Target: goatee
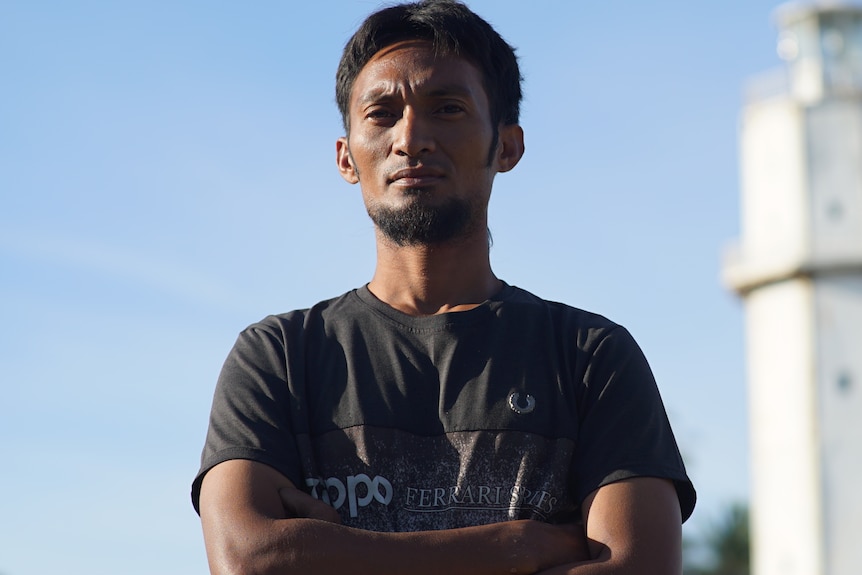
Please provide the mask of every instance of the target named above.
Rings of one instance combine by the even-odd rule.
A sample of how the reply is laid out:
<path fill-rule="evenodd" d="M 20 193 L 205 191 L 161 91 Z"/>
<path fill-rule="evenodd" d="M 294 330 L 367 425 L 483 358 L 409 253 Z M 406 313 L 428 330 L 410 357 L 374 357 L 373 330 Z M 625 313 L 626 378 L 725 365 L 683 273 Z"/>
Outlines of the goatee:
<path fill-rule="evenodd" d="M 399 246 L 409 246 L 441 244 L 459 237 L 469 231 L 472 219 L 471 203 L 460 199 L 451 199 L 443 205 L 427 206 L 420 201 L 410 202 L 406 207 L 396 208 L 381 206 L 368 206 L 368 213 L 374 223 L 384 236 Z"/>

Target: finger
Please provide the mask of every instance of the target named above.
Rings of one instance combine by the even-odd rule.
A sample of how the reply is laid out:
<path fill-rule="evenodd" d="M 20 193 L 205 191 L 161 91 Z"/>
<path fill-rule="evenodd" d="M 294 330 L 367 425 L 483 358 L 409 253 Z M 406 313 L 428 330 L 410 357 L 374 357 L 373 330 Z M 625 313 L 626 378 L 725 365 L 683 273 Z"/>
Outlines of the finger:
<path fill-rule="evenodd" d="M 279 495 L 286 512 L 291 518 L 306 518 L 315 519 L 341 524 L 341 518 L 337 511 L 329 505 L 295 488 L 283 488 L 279 490 Z"/>

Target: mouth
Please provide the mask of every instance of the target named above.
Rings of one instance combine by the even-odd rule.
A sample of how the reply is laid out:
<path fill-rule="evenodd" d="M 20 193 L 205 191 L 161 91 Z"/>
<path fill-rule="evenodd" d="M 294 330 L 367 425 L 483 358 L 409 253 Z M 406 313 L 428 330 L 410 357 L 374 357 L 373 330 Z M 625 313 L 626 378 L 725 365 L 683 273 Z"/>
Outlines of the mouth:
<path fill-rule="evenodd" d="M 393 173 L 388 177 L 389 183 L 399 186 L 413 188 L 434 185 L 443 179 L 444 175 L 442 171 L 434 168 L 424 167 L 415 167 L 413 168 L 404 168 Z"/>

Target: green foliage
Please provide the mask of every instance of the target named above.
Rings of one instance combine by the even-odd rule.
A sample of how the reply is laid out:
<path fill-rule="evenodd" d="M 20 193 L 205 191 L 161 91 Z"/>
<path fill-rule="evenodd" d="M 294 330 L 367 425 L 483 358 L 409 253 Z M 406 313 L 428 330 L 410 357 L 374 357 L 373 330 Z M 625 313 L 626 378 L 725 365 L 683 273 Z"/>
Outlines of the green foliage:
<path fill-rule="evenodd" d="M 707 530 L 702 541 L 685 541 L 684 556 L 689 557 L 700 547 L 705 555 L 704 561 L 694 563 L 690 560 L 686 562 L 685 575 L 750 575 L 750 553 L 749 514 L 747 505 L 735 504 L 730 507 L 722 517 Z"/>

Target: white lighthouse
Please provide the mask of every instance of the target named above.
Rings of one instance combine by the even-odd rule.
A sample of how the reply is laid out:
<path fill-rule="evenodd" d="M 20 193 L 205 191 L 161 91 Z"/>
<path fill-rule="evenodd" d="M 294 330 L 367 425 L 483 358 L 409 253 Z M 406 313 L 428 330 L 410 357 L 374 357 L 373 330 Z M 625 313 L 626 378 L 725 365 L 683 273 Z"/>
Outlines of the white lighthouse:
<path fill-rule="evenodd" d="M 862 575 L 862 5 L 822 4 L 786 5 L 776 11 L 779 55 L 786 61 L 782 82 L 776 83 L 774 74 L 755 82 L 741 118 L 741 236 L 739 245 L 726 257 L 724 279 L 743 298 L 746 322 L 752 469 L 751 509 L 752 513 L 753 575 Z"/>

